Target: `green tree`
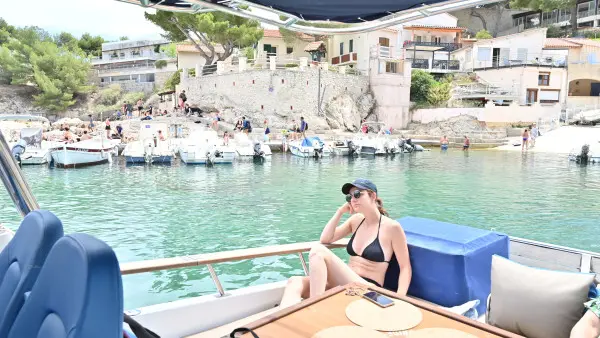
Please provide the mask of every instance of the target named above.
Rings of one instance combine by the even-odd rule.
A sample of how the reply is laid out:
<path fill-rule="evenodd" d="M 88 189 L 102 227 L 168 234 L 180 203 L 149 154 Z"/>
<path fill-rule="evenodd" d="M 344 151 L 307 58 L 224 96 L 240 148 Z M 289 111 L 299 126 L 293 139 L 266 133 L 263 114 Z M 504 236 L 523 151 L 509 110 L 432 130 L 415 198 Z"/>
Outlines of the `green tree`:
<path fill-rule="evenodd" d="M 4 43 L 8 42 L 9 38 L 14 32 L 14 27 L 9 25 L 4 19 L 0 18 L 0 45 L 4 44 Z"/>
<path fill-rule="evenodd" d="M 176 58 L 177 56 L 177 46 L 175 43 L 171 43 L 167 45 L 160 46 L 159 51 L 163 53 L 165 53 L 166 56 L 170 58 Z"/>
<path fill-rule="evenodd" d="M 156 14 L 145 13 L 145 17 L 165 31 L 164 37 L 172 41 L 181 41 L 188 40 L 192 42 L 202 57 L 206 60 L 206 64 L 210 65 L 217 61 L 225 60 L 232 54 L 234 47 L 242 48 L 254 45 L 262 38 L 263 32 L 258 21 L 245 19 L 241 17 L 219 12 L 196 14 L 178 13 L 162 11 L 157 11 Z M 223 46 L 221 51 L 216 45 Z"/>
<path fill-rule="evenodd" d="M 63 47 L 67 49 L 75 52 L 80 51 L 79 44 L 79 40 L 71 34 L 66 32 L 62 32 L 53 39 L 58 47 Z"/>
<path fill-rule="evenodd" d="M 102 37 L 98 36 L 94 37 L 88 33 L 83 34 L 78 43 L 79 47 L 86 55 L 90 55 L 98 57 L 102 55 L 102 44 L 106 41 Z"/>
<path fill-rule="evenodd" d="M 480 39 L 491 39 L 492 37 L 492 36 L 487 30 L 483 29 L 476 33 L 475 38 L 479 40 Z"/>
<path fill-rule="evenodd" d="M 514 9 L 527 9 L 536 11 L 549 12 L 558 9 L 570 9 L 571 17 L 570 24 L 571 22 L 571 30 L 576 33 L 577 29 L 577 0 L 510 0 L 510 7 Z"/>
<path fill-rule="evenodd" d="M 161 69 L 167 67 L 167 61 L 165 60 L 157 60 L 154 64 L 157 69 Z"/>
<path fill-rule="evenodd" d="M 560 38 L 567 37 L 568 35 L 568 30 L 563 29 L 555 25 L 551 25 L 547 27 L 546 37 L 549 38 Z"/>
<path fill-rule="evenodd" d="M 176 89 L 176 85 L 180 84 L 182 69 L 181 69 L 176 72 L 166 81 L 165 80 L 164 89 L 167 90 L 174 90 Z"/>
<path fill-rule="evenodd" d="M 129 40 L 129 37 L 125 36 L 121 36 L 119 39 L 119 41 L 125 41 Z"/>
<path fill-rule="evenodd" d="M 445 103 L 449 101 L 451 97 L 450 92 L 451 84 L 445 81 L 436 83 L 429 88 L 427 95 L 427 100 L 431 105 L 438 106 Z"/>
<path fill-rule="evenodd" d="M 62 111 L 75 103 L 74 95 L 89 92 L 90 88 L 87 83 L 90 66 L 81 50 L 72 50 L 65 46 L 59 48 L 47 32 L 35 27 L 28 27 L 23 29 L 16 29 L 7 42 L 0 47 L 0 69 L 10 80 L 12 84 L 35 84 L 40 90 L 39 94 L 34 96 L 35 104 L 56 111 Z"/>
<path fill-rule="evenodd" d="M 422 70 L 412 70 L 411 80 L 410 97 L 411 101 L 419 103 L 427 102 L 429 90 L 433 86 L 437 83 L 434 78 L 431 74 Z"/>

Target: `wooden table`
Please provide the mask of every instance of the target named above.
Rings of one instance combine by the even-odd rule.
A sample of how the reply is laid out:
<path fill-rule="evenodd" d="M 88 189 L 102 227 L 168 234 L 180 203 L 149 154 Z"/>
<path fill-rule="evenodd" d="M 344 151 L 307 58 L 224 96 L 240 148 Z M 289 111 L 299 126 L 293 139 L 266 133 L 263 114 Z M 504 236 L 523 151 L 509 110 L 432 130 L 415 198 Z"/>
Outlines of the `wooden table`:
<path fill-rule="evenodd" d="M 494 337 L 515 338 L 520 336 L 509 332 L 453 313 L 422 301 L 400 295 L 381 288 L 353 283 L 348 285 L 335 287 L 329 290 L 321 296 L 308 299 L 294 306 L 282 310 L 244 326 L 251 329 L 261 338 L 309 338 L 321 330 L 334 326 L 347 325 L 355 325 L 345 316 L 345 309 L 348 304 L 361 296 L 346 295 L 345 290 L 351 287 L 374 290 L 393 298 L 402 300 L 416 306 L 422 310 L 423 318 L 422 322 L 412 330 L 427 328 L 448 328 L 457 329 L 474 335 L 478 337 Z M 407 332 L 390 333 L 390 336 L 404 336 Z M 241 336 L 245 338 L 253 336 L 248 333 Z"/>

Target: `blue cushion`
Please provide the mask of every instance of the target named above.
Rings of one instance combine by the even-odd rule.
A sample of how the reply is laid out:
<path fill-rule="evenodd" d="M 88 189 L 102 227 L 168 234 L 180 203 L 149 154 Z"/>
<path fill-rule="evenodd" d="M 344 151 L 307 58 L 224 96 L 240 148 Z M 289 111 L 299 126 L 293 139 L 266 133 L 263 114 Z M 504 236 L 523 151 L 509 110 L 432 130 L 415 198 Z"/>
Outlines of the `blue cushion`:
<path fill-rule="evenodd" d="M 26 215 L 11 241 L 0 253 L 0 338 L 6 336 L 25 300 L 25 294 L 32 289 L 34 284 L 50 250 L 57 240 L 63 236 L 63 229 L 61 221 L 51 212 L 42 210 L 35 210 Z"/>
<path fill-rule="evenodd" d="M 9 333 L 8 338 L 38 337 L 49 338 L 115 338 L 123 336 L 123 297 L 121 273 L 115 253 L 107 244 L 89 235 L 83 234 L 72 234 L 59 239 L 51 250 L 27 301 L 18 315 Z"/>

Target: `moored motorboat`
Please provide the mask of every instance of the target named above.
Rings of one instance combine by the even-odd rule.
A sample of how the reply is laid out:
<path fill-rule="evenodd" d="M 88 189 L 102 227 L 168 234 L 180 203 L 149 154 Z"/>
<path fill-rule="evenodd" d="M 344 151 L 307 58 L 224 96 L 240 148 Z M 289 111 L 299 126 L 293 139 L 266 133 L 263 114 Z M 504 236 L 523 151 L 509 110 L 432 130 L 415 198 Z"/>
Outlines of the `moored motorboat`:
<path fill-rule="evenodd" d="M 139 140 L 129 142 L 124 148 L 122 153 L 128 164 L 142 163 L 163 164 L 171 164 L 174 156 L 173 148 L 169 134 L 169 129 L 166 123 L 151 121 L 141 121 L 139 132 Z"/>
<path fill-rule="evenodd" d="M 234 135 L 234 148 L 236 152 L 237 158 L 243 160 L 271 160 L 272 152 L 270 146 L 265 143 L 265 142 L 257 140 L 251 140 L 248 135 L 242 132 L 239 132 Z"/>
<path fill-rule="evenodd" d="M 207 165 L 218 164 L 232 164 L 235 158 L 236 153 L 233 147 L 225 146 L 222 141 L 218 136 L 217 132 L 211 129 L 201 129 L 191 132 L 188 138 L 182 140 L 179 150 L 179 155 L 182 161 L 186 164 L 203 164 Z"/>
<path fill-rule="evenodd" d="M 311 157 L 318 158 L 331 156 L 332 152 L 331 147 L 327 145 L 317 136 L 310 136 L 299 140 L 295 140 L 288 142 L 288 146 L 290 150 L 293 155 L 306 158 Z"/>

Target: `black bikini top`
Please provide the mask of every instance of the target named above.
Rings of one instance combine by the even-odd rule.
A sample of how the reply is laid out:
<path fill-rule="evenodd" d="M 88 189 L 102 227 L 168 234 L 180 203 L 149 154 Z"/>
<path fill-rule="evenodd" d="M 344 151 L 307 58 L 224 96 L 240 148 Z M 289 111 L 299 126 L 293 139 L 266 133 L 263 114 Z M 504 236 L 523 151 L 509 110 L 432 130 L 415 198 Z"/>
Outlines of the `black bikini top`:
<path fill-rule="evenodd" d="M 360 257 L 375 262 L 383 262 L 390 263 L 387 261 L 385 259 L 384 253 L 379 240 L 379 228 L 380 230 L 382 216 L 380 214 L 377 236 L 369 245 L 365 247 Z M 365 219 L 363 219 L 354 233 L 351 238 L 347 245 L 347 251 L 349 255 L 354 256 L 359 256 L 353 248 L 353 240 L 361 225 L 364 223 Z"/>

